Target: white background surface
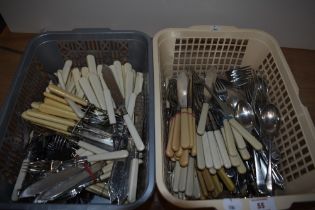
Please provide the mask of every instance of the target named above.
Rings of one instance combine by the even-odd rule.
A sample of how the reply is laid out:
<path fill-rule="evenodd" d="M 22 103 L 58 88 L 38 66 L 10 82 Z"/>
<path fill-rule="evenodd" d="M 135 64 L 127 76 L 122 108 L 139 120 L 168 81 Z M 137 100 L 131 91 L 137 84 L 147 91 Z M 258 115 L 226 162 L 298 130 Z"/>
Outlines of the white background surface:
<path fill-rule="evenodd" d="M 74 28 L 97 28 L 104 27 L 114 29 L 132 29 L 142 31 L 152 36 L 158 31 L 164 28 L 173 27 L 185 27 L 193 25 L 231 25 L 243 28 L 253 28 L 263 30 L 271 34 L 277 39 L 281 46 L 311 49 L 315 49 L 315 0 L 260 0 L 262 1 L 254 0 L 29 0 L 25 1 L 15 0 L 0 0 L 0 10 L 10 29 L 15 32 L 37 32 L 51 30 L 70 30 Z"/>

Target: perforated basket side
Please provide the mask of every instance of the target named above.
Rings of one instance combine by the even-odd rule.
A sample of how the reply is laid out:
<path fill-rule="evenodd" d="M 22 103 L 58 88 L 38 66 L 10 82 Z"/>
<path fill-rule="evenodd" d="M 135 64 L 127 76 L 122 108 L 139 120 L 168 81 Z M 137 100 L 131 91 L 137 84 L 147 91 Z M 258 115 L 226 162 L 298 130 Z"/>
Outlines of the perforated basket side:
<path fill-rule="evenodd" d="M 173 75 L 176 76 L 180 71 L 192 69 L 202 75 L 206 71 L 210 70 L 212 66 L 216 66 L 219 74 L 223 74 L 224 72 L 232 67 L 250 65 L 261 75 L 268 81 L 270 101 L 278 107 L 282 116 L 282 122 L 279 134 L 275 139 L 276 144 L 279 148 L 282 156 L 280 164 L 280 170 L 284 177 L 287 183 L 287 187 L 283 194 L 307 193 L 311 193 L 315 186 L 309 183 L 311 177 L 315 175 L 314 164 L 314 132 L 308 131 L 314 126 L 306 120 L 309 114 L 305 110 L 298 97 L 297 92 L 297 87 L 279 47 L 272 37 L 265 33 L 254 30 L 230 29 L 226 31 L 220 30 L 211 31 L 210 28 L 192 28 L 188 29 L 166 29 L 156 34 L 153 43 L 154 48 L 155 76 L 161 84 L 155 87 L 161 90 L 155 90 L 156 97 L 160 97 L 160 104 L 156 103 L 156 125 L 159 125 L 156 130 L 156 148 L 162 150 L 157 152 L 156 156 L 157 162 L 156 167 L 163 167 L 163 173 L 157 173 L 157 181 L 159 189 L 164 193 L 168 185 L 168 181 L 164 179 L 167 175 L 167 161 L 163 151 L 165 151 L 165 127 L 163 124 L 164 120 L 162 114 L 165 108 L 161 89 L 163 86 L 165 79 Z M 159 187 L 160 182 L 165 181 L 166 183 Z M 199 201 L 190 201 L 193 203 L 197 202 L 196 205 L 200 205 Z"/>

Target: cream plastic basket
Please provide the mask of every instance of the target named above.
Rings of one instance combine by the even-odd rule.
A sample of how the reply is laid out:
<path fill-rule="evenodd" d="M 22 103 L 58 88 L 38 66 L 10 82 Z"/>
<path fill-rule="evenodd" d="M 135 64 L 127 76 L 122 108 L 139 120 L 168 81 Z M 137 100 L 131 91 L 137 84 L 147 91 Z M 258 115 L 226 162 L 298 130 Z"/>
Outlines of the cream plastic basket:
<path fill-rule="evenodd" d="M 275 39 L 265 32 L 249 29 L 240 29 L 228 26 L 194 26 L 189 28 L 175 28 L 165 29 L 159 32 L 154 36 L 153 43 L 154 76 L 155 80 L 155 128 L 156 150 L 156 178 L 157 186 L 163 197 L 173 204 L 180 207 L 185 208 L 214 207 L 218 209 L 224 209 L 225 199 L 201 200 L 181 200 L 171 195 L 168 190 L 165 178 L 167 174 L 165 151 L 166 142 L 163 112 L 165 105 L 163 87 L 166 77 L 173 75 L 184 69 L 190 68 L 200 73 L 208 70 L 214 64 L 220 74 L 232 67 L 250 65 L 264 76 L 268 82 L 270 100 L 279 108 L 282 118 L 282 122 L 279 134 L 274 140 L 279 148 L 282 156 L 280 167 L 280 171 L 284 176 L 286 183 L 286 190 L 282 192 L 277 192 L 275 197 L 270 198 L 277 209 L 287 209 L 295 202 L 310 201 L 315 201 L 315 130 L 307 108 L 303 106 L 299 98 L 299 89 L 278 44 Z M 252 199 L 236 199 L 244 209 L 251 209 Z"/>

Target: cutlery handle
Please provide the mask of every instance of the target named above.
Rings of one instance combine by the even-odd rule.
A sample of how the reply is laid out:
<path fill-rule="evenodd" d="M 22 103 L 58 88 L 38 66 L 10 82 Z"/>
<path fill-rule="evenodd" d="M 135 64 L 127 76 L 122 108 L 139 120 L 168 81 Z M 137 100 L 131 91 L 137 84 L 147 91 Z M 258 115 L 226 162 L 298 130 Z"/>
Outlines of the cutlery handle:
<path fill-rule="evenodd" d="M 83 118 L 84 117 L 84 113 L 82 112 L 80 107 L 68 98 L 65 98 L 66 101 L 75 113 L 79 118 Z M 70 94 L 72 94 L 67 91 L 66 91 L 65 84 L 65 83 L 60 72 L 59 70 L 57 73 L 59 81 L 59 84 L 61 88 L 61 90 L 63 90 L 67 92 Z"/>
<path fill-rule="evenodd" d="M 32 122 L 35 123 L 56 129 L 67 132 L 69 130 L 69 126 L 64 125 L 57 123 L 52 122 L 37 118 L 29 116 L 26 111 L 22 113 L 22 118 L 24 119 Z"/>
<path fill-rule="evenodd" d="M 203 172 L 199 170 L 195 171 L 197 172 L 197 177 L 200 185 L 201 191 L 204 197 L 207 198 L 209 194 L 208 193 L 207 187 L 206 186 L 205 181 L 202 174 L 203 174 Z"/>
<path fill-rule="evenodd" d="M 56 108 L 56 107 L 51 106 L 47 104 L 34 102 L 30 105 L 34 108 L 37 109 L 42 112 L 45 113 L 61 117 L 71 119 L 77 121 L 79 121 L 79 119 L 75 113 L 68 111 Z"/>
<path fill-rule="evenodd" d="M 204 179 L 207 190 L 208 191 L 210 192 L 214 190 L 214 184 L 211 178 L 211 176 L 208 170 L 206 169 L 202 171 L 203 179 Z"/>
<path fill-rule="evenodd" d="M 175 152 L 179 151 L 179 148 L 181 147 L 180 143 L 181 141 L 180 137 L 181 139 L 180 133 L 181 135 L 180 131 L 181 127 L 180 128 L 181 115 L 180 113 L 176 113 L 175 117 L 173 137 L 172 144 L 172 150 Z"/>
<path fill-rule="evenodd" d="M 215 175 L 211 175 L 214 185 L 216 191 L 219 193 L 223 192 L 223 186 L 221 182 L 220 182 L 218 177 L 215 173 Z"/>
<path fill-rule="evenodd" d="M 129 101 L 127 109 L 129 115 L 132 119 L 133 116 L 135 104 L 136 99 L 137 95 L 135 93 L 131 93 L 129 97 Z"/>
<path fill-rule="evenodd" d="M 240 164 L 241 165 L 237 166 L 237 170 L 239 174 L 245 174 L 246 172 L 247 171 L 243 161 L 240 156 L 239 154 L 237 157 L 239 160 Z"/>
<path fill-rule="evenodd" d="M 180 160 L 180 159 L 182 155 L 184 150 L 183 151 L 182 147 L 179 147 L 179 149 L 176 153 L 175 151 L 175 156 L 176 160 Z"/>
<path fill-rule="evenodd" d="M 189 157 L 189 161 L 188 166 L 186 182 L 185 195 L 189 197 L 191 197 L 193 193 L 193 186 L 194 182 L 193 184 L 194 178 L 194 170 L 195 166 L 194 163 L 194 159 L 193 157 Z"/>
<path fill-rule="evenodd" d="M 101 109 L 106 110 L 105 98 L 103 92 L 102 86 L 98 76 L 96 74 L 92 73 L 90 73 L 89 76 L 89 80 L 93 90 L 94 90 L 95 95 L 97 100 L 99 104 Z"/>
<path fill-rule="evenodd" d="M 179 188 L 179 192 L 184 192 L 186 187 L 187 174 L 188 168 L 189 167 L 180 167 L 180 173 Z"/>
<path fill-rule="evenodd" d="M 202 138 L 201 136 L 197 135 L 197 141 L 196 139 L 197 143 L 196 141 L 197 147 L 197 166 L 199 170 L 203 170 L 205 167 L 205 160 L 203 147 Z"/>
<path fill-rule="evenodd" d="M 83 90 L 82 89 L 79 83 L 79 79 L 81 78 L 81 73 L 78 68 L 74 68 L 72 71 L 72 73 L 73 79 L 75 84 L 76 94 L 78 97 L 83 98 L 84 96 Z"/>
<path fill-rule="evenodd" d="M 225 119 L 224 120 L 223 122 L 225 133 L 226 142 L 227 150 L 230 156 L 237 156 L 237 151 L 234 138 L 231 127 L 230 126 L 229 121 Z"/>
<path fill-rule="evenodd" d="M 181 166 L 182 167 L 186 167 L 188 166 L 189 158 L 189 150 L 187 149 L 183 149 L 183 152 L 181 156 L 179 161 Z"/>
<path fill-rule="evenodd" d="M 223 168 L 222 168 L 217 171 L 217 172 L 220 178 L 226 187 L 230 192 L 233 192 L 235 190 L 235 186 L 233 182 L 226 174 Z"/>
<path fill-rule="evenodd" d="M 174 173 L 174 177 L 172 185 L 172 188 L 174 192 L 178 192 L 179 190 L 179 189 L 180 173 L 181 169 L 180 165 L 178 161 L 176 161 L 175 166 Z"/>
<path fill-rule="evenodd" d="M 191 150 L 191 154 L 194 158 L 197 154 L 197 145 L 196 140 L 197 142 L 196 126 L 196 120 L 194 115 L 192 115 L 192 133 L 193 145 Z"/>
<path fill-rule="evenodd" d="M 80 106 L 74 102 L 69 99 L 65 98 L 67 99 L 65 99 L 71 108 L 78 118 L 83 118 L 85 115 L 86 114 L 82 111 Z"/>
<path fill-rule="evenodd" d="M 189 123 L 188 113 L 187 108 L 182 108 L 181 111 L 180 125 L 181 139 L 181 147 L 184 149 L 189 149 L 190 143 Z"/>
<path fill-rule="evenodd" d="M 172 149 L 172 143 L 173 135 L 174 131 L 175 119 L 173 116 L 170 120 L 169 126 L 168 139 L 166 150 L 166 156 L 170 158 L 174 156 L 174 151 Z"/>
<path fill-rule="evenodd" d="M 51 84 L 49 84 L 48 88 L 49 90 L 57 95 L 61 96 L 65 98 L 67 98 L 81 105 L 86 106 L 89 104 L 84 100 L 64 90 L 60 88 L 55 85 Z"/>
<path fill-rule="evenodd" d="M 214 175 L 215 173 L 216 175 L 216 169 L 213 167 L 212 166 L 209 170 L 210 174 Z"/>
<path fill-rule="evenodd" d="M 68 83 L 67 82 L 69 75 L 72 64 L 72 61 L 71 60 L 67 60 L 67 62 L 66 60 L 62 71 L 62 76 L 64 83 Z"/>
<path fill-rule="evenodd" d="M 100 161 L 107 160 L 112 160 L 124 158 L 128 157 L 129 154 L 127 150 L 118 150 L 120 151 L 108 152 L 104 153 L 100 153 L 95 155 L 86 156 L 87 161 L 90 162 Z"/>
<path fill-rule="evenodd" d="M 44 92 L 43 95 L 48 98 L 54 101 L 56 101 L 65 105 L 69 105 L 68 104 L 66 100 L 62 98 L 52 94 L 49 92 Z"/>
<path fill-rule="evenodd" d="M 87 55 L 86 60 L 87 58 L 87 64 L 90 72 L 93 73 L 97 74 L 96 67 L 95 57 L 92 55 Z"/>
<path fill-rule="evenodd" d="M 262 148 L 262 144 L 252 135 L 240 124 L 233 118 L 229 120 L 229 121 L 234 128 L 241 134 L 248 143 L 252 145 L 252 147 L 256 150 L 261 150 Z"/>
<path fill-rule="evenodd" d="M 117 79 L 118 82 L 117 82 L 122 96 L 125 97 L 124 84 L 123 78 L 122 75 L 122 67 L 121 62 L 116 60 L 115 62 L 114 60 L 113 67 L 114 65 L 114 70 L 112 71 L 116 71 L 113 73 L 116 75 Z"/>
<path fill-rule="evenodd" d="M 211 152 L 209 145 L 209 143 L 207 133 L 204 133 L 204 135 L 202 137 L 203 153 L 204 151 L 205 164 L 208 169 L 213 167 L 214 166 Z"/>
<path fill-rule="evenodd" d="M 123 117 L 128 129 L 138 151 L 142 151 L 146 148 L 145 147 L 137 131 L 128 114 L 128 113 L 123 116 Z"/>
<path fill-rule="evenodd" d="M 188 125 L 189 137 L 189 148 L 192 149 L 193 147 L 194 142 L 193 131 L 194 127 L 193 129 L 193 117 L 192 108 L 190 107 L 188 107 L 187 110 Z"/>
<path fill-rule="evenodd" d="M 129 98 L 132 92 L 133 93 L 134 91 L 134 81 L 133 77 L 132 68 L 130 63 L 126 63 L 124 64 L 125 76 L 125 106 L 128 107 L 129 105 Z"/>
<path fill-rule="evenodd" d="M 250 154 L 248 150 L 246 149 L 248 148 L 243 148 L 245 149 L 239 149 L 239 151 L 240 155 L 243 160 L 249 160 L 250 158 Z"/>
<path fill-rule="evenodd" d="M 72 120 L 64 119 L 66 118 L 56 117 L 57 116 L 47 114 L 39 111 L 35 109 L 30 109 L 26 111 L 27 115 L 33 117 L 52 122 L 59 123 L 59 124 L 74 127 L 76 124 L 76 122 Z"/>
<path fill-rule="evenodd" d="M 79 81 L 79 82 L 81 86 L 83 91 L 87 98 L 90 103 L 95 105 L 96 107 L 100 107 L 100 106 L 97 100 L 96 95 L 95 95 L 93 90 L 91 86 L 89 80 L 88 82 L 88 78 L 82 77 Z"/>
<path fill-rule="evenodd" d="M 209 145 L 213 160 L 214 168 L 218 170 L 219 169 L 223 166 L 223 164 L 221 160 L 220 154 L 217 152 L 219 152 L 218 147 L 216 143 L 216 141 L 213 131 L 208 131 L 207 133 L 208 137 Z"/>
<path fill-rule="evenodd" d="M 206 124 L 206 120 L 208 115 L 209 105 L 208 103 L 203 103 L 202 110 L 200 116 L 199 122 L 198 123 L 197 132 L 199 135 L 203 135 L 205 131 Z"/>
<path fill-rule="evenodd" d="M 231 126 L 232 132 L 233 133 L 237 148 L 239 149 L 243 149 L 246 148 L 246 144 L 243 137 L 241 135 L 233 126 Z"/>
<path fill-rule="evenodd" d="M 128 202 L 131 203 L 135 202 L 136 198 L 137 187 L 138 181 L 138 175 L 139 163 L 139 159 L 135 158 L 134 157 L 131 161 L 129 176 L 128 198 Z"/>
<path fill-rule="evenodd" d="M 108 114 L 110 124 L 116 124 L 115 112 L 114 111 L 112 100 L 111 94 L 109 89 L 103 89 L 105 100 L 106 105 L 106 109 Z"/>
<path fill-rule="evenodd" d="M 214 133 L 214 135 L 218 145 L 220 154 L 221 154 L 222 160 L 225 168 L 231 168 L 231 164 L 226 148 L 224 141 L 224 140 L 220 131 L 221 130 L 215 130 Z"/>
<path fill-rule="evenodd" d="M 46 97 L 44 99 L 44 103 L 48 105 L 53 106 L 57 108 L 72 112 L 73 112 L 72 108 L 70 106 L 59 102 Z"/>
<path fill-rule="evenodd" d="M 96 154 L 102 153 L 106 153 L 109 151 L 99 148 L 101 147 L 95 146 L 93 145 L 83 141 L 78 141 L 77 143 L 79 147 L 83 148 Z"/>
<path fill-rule="evenodd" d="M 196 170 L 194 170 L 193 173 L 193 197 L 196 199 L 200 199 L 201 195 L 200 186 L 198 179 Z"/>

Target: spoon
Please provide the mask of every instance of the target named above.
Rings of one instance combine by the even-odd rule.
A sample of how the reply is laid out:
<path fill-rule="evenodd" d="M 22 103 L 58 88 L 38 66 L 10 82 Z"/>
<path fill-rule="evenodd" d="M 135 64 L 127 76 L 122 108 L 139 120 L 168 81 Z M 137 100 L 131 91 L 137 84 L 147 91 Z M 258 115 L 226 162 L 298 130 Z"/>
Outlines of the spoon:
<path fill-rule="evenodd" d="M 266 179 L 266 187 L 269 194 L 273 193 L 272 192 L 272 169 L 271 165 L 272 145 L 272 140 L 273 138 L 277 133 L 279 129 L 281 120 L 280 119 L 280 115 L 279 111 L 276 106 L 272 104 L 268 104 L 262 109 L 261 114 L 260 120 L 261 128 L 264 134 L 268 139 L 269 143 L 268 154 L 268 169 Z"/>
<path fill-rule="evenodd" d="M 235 119 L 239 121 L 249 132 L 254 129 L 255 120 L 255 116 L 254 111 L 250 104 L 247 102 L 243 100 L 241 100 L 236 107 L 234 117 L 235 115 Z M 254 150 L 253 151 L 254 162 L 255 168 L 255 173 L 257 189 L 259 193 L 264 194 L 265 192 L 265 183 L 264 176 L 260 162 L 259 154 Z"/>

